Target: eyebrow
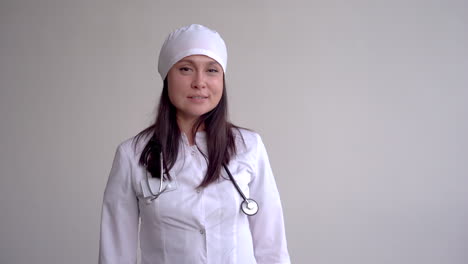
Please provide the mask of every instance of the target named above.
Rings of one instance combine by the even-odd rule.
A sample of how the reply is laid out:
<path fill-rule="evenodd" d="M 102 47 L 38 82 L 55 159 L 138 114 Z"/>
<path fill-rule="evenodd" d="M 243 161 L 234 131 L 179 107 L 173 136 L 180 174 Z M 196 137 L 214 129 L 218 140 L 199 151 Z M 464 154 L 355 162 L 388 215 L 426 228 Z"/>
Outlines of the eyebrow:
<path fill-rule="evenodd" d="M 183 62 L 187 63 L 196 64 L 195 61 L 194 61 L 190 59 L 183 59 L 179 61 L 178 64 L 181 63 L 185 63 Z M 203 63 L 205 64 L 210 65 L 215 65 L 220 66 L 218 65 L 220 64 L 215 61 L 211 61 L 207 63 Z"/>

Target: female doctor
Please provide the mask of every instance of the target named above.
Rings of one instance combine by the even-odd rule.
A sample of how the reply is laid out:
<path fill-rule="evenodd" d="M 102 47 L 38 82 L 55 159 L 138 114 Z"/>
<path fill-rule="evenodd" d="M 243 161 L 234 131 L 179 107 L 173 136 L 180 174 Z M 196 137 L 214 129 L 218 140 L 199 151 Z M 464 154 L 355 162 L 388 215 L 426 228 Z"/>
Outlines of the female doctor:
<path fill-rule="evenodd" d="M 285 234 L 282 209 L 279 195 L 263 142 L 257 133 L 238 127 L 228 122 L 225 79 L 227 56 L 225 43 L 218 33 L 201 25 L 190 25 L 176 30 L 167 37 L 160 51 L 158 69 L 164 83 L 155 122 L 136 136 L 125 141 L 118 146 L 105 190 L 103 202 L 100 239 L 99 264 L 136 263 L 138 242 L 141 250 L 141 263 L 146 264 L 195 264 L 200 263 L 223 264 L 282 264 L 290 263 Z"/>

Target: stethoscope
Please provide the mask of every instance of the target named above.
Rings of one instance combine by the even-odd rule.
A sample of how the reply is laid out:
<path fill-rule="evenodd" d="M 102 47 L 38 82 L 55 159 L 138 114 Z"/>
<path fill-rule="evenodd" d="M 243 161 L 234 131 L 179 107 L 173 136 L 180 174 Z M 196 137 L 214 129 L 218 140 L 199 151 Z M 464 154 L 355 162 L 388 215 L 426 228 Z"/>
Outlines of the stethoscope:
<path fill-rule="evenodd" d="M 225 164 L 223 164 L 223 166 L 229 177 L 231 181 L 237 190 L 240 195 L 242 196 L 243 200 L 241 204 L 241 209 L 246 215 L 251 216 L 255 215 L 258 212 L 259 208 L 258 203 L 254 200 L 250 198 L 247 198 L 240 188 L 229 170 Z"/>
<path fill-rule="evenodd" d="M 254 200 L 250 198 L 247 198 L 240 188 L 226 165 L 222 164 L 229 177 L 236 189 L 243 199 L 241 204 L 241 208 L 242 212 L 248 216 L 253 216 L 258 212 L 259 208 L 258 203 Z M 160 165 L 161 171 L 161 176 L 159 185 L 159 189 L 157 193 L 153 193 L 152 189 L 150 185 L 147 170 L 146 170 L 146 183 L 149 191 L 151 195 L 148 201 L 149 204 L 156 199 L 164 192 L 167 190 L 168 185 L 163 187 L 163 177 L 164 179 L 162 159 L 160 159 L 161 163 Z"/>

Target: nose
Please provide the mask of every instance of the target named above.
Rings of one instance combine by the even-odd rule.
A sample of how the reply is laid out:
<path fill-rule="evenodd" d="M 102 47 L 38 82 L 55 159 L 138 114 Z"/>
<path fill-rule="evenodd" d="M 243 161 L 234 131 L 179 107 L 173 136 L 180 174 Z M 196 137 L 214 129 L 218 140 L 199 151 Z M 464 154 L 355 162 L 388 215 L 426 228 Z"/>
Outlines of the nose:
<path fill-rule="evenodd" d="M 191 83 L 192 88 L 197 89 L 201 89 L 206 88 L 206 82 L 205 77 L 203 72 L 198 71 L 194 76 L 193 80 L 192 81 L 192 85 Z"/>

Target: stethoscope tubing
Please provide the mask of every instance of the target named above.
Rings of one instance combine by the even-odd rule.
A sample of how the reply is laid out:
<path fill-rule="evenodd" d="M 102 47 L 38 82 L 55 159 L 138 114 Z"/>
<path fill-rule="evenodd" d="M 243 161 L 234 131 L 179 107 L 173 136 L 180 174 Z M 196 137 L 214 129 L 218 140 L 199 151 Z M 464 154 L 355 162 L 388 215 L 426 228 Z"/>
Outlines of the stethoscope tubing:
<path fill-rule="evenodd" d="M 152 196 L 153 197 L 149 200 L 152 201 L 158 198 L 160 194 L 164 192 L 165 191 L 165 187 L 163 190 L 164 173 L 163 175 L 163 161 L 161 157 L 160 160 L 160 179 L 159 190 L 157 194 L 154 194 L 149 183 L 148 172 L 149 171 L 145 170 L 146 175 L 146 183 L 149 190 Z"/>
<path fill-rule="evenodd" d="M 243 201 L 241 205 L 241 209 L 246 215 L 250 216 L 254 215 L 258 212 L 259 206 L 258 208 L 258 203 L 254 200 L 246 197 L 234 178 L 231 173 L 227 166 L 223 164 L 225 170 L 228 175 L 230 180 L 233 184 L 238 192 L 242 196 Z M 149 179 L 148 174 L 146 169 L 146 183 L 151 195 L 150 202 L 158 198 L 160 194 L 164 192 L 167 188 L 163 188 L 164 175 L 163 170 L 163 161 L 161 157 L 160 162 L 160 169 L 161 167 L 160 178 L 159 191 L 157 194 L 153 193 L 153 192 L 149 183 Z"/>
<path fill-rule="evenodd" d="M 240 195 L 241 195 L 244 201 L 246 201 L 248 199 L 242 191 L 232 175 L 230 171 L 224 163 L 223 166 L 229 177 L 235 187 Z"/>
<path fill-rule="evenodd" d="M 235 180 L 230 171 L 224 163 L 223 166 L 229 177 L 231 181 L 237 190 L 244 200 L 241 205 L 241 209 L 246 215 L 251 216 L 255 215 L 258 212 L 259 208 L 258 203 L 254 200 L 246 197 Z"/>

